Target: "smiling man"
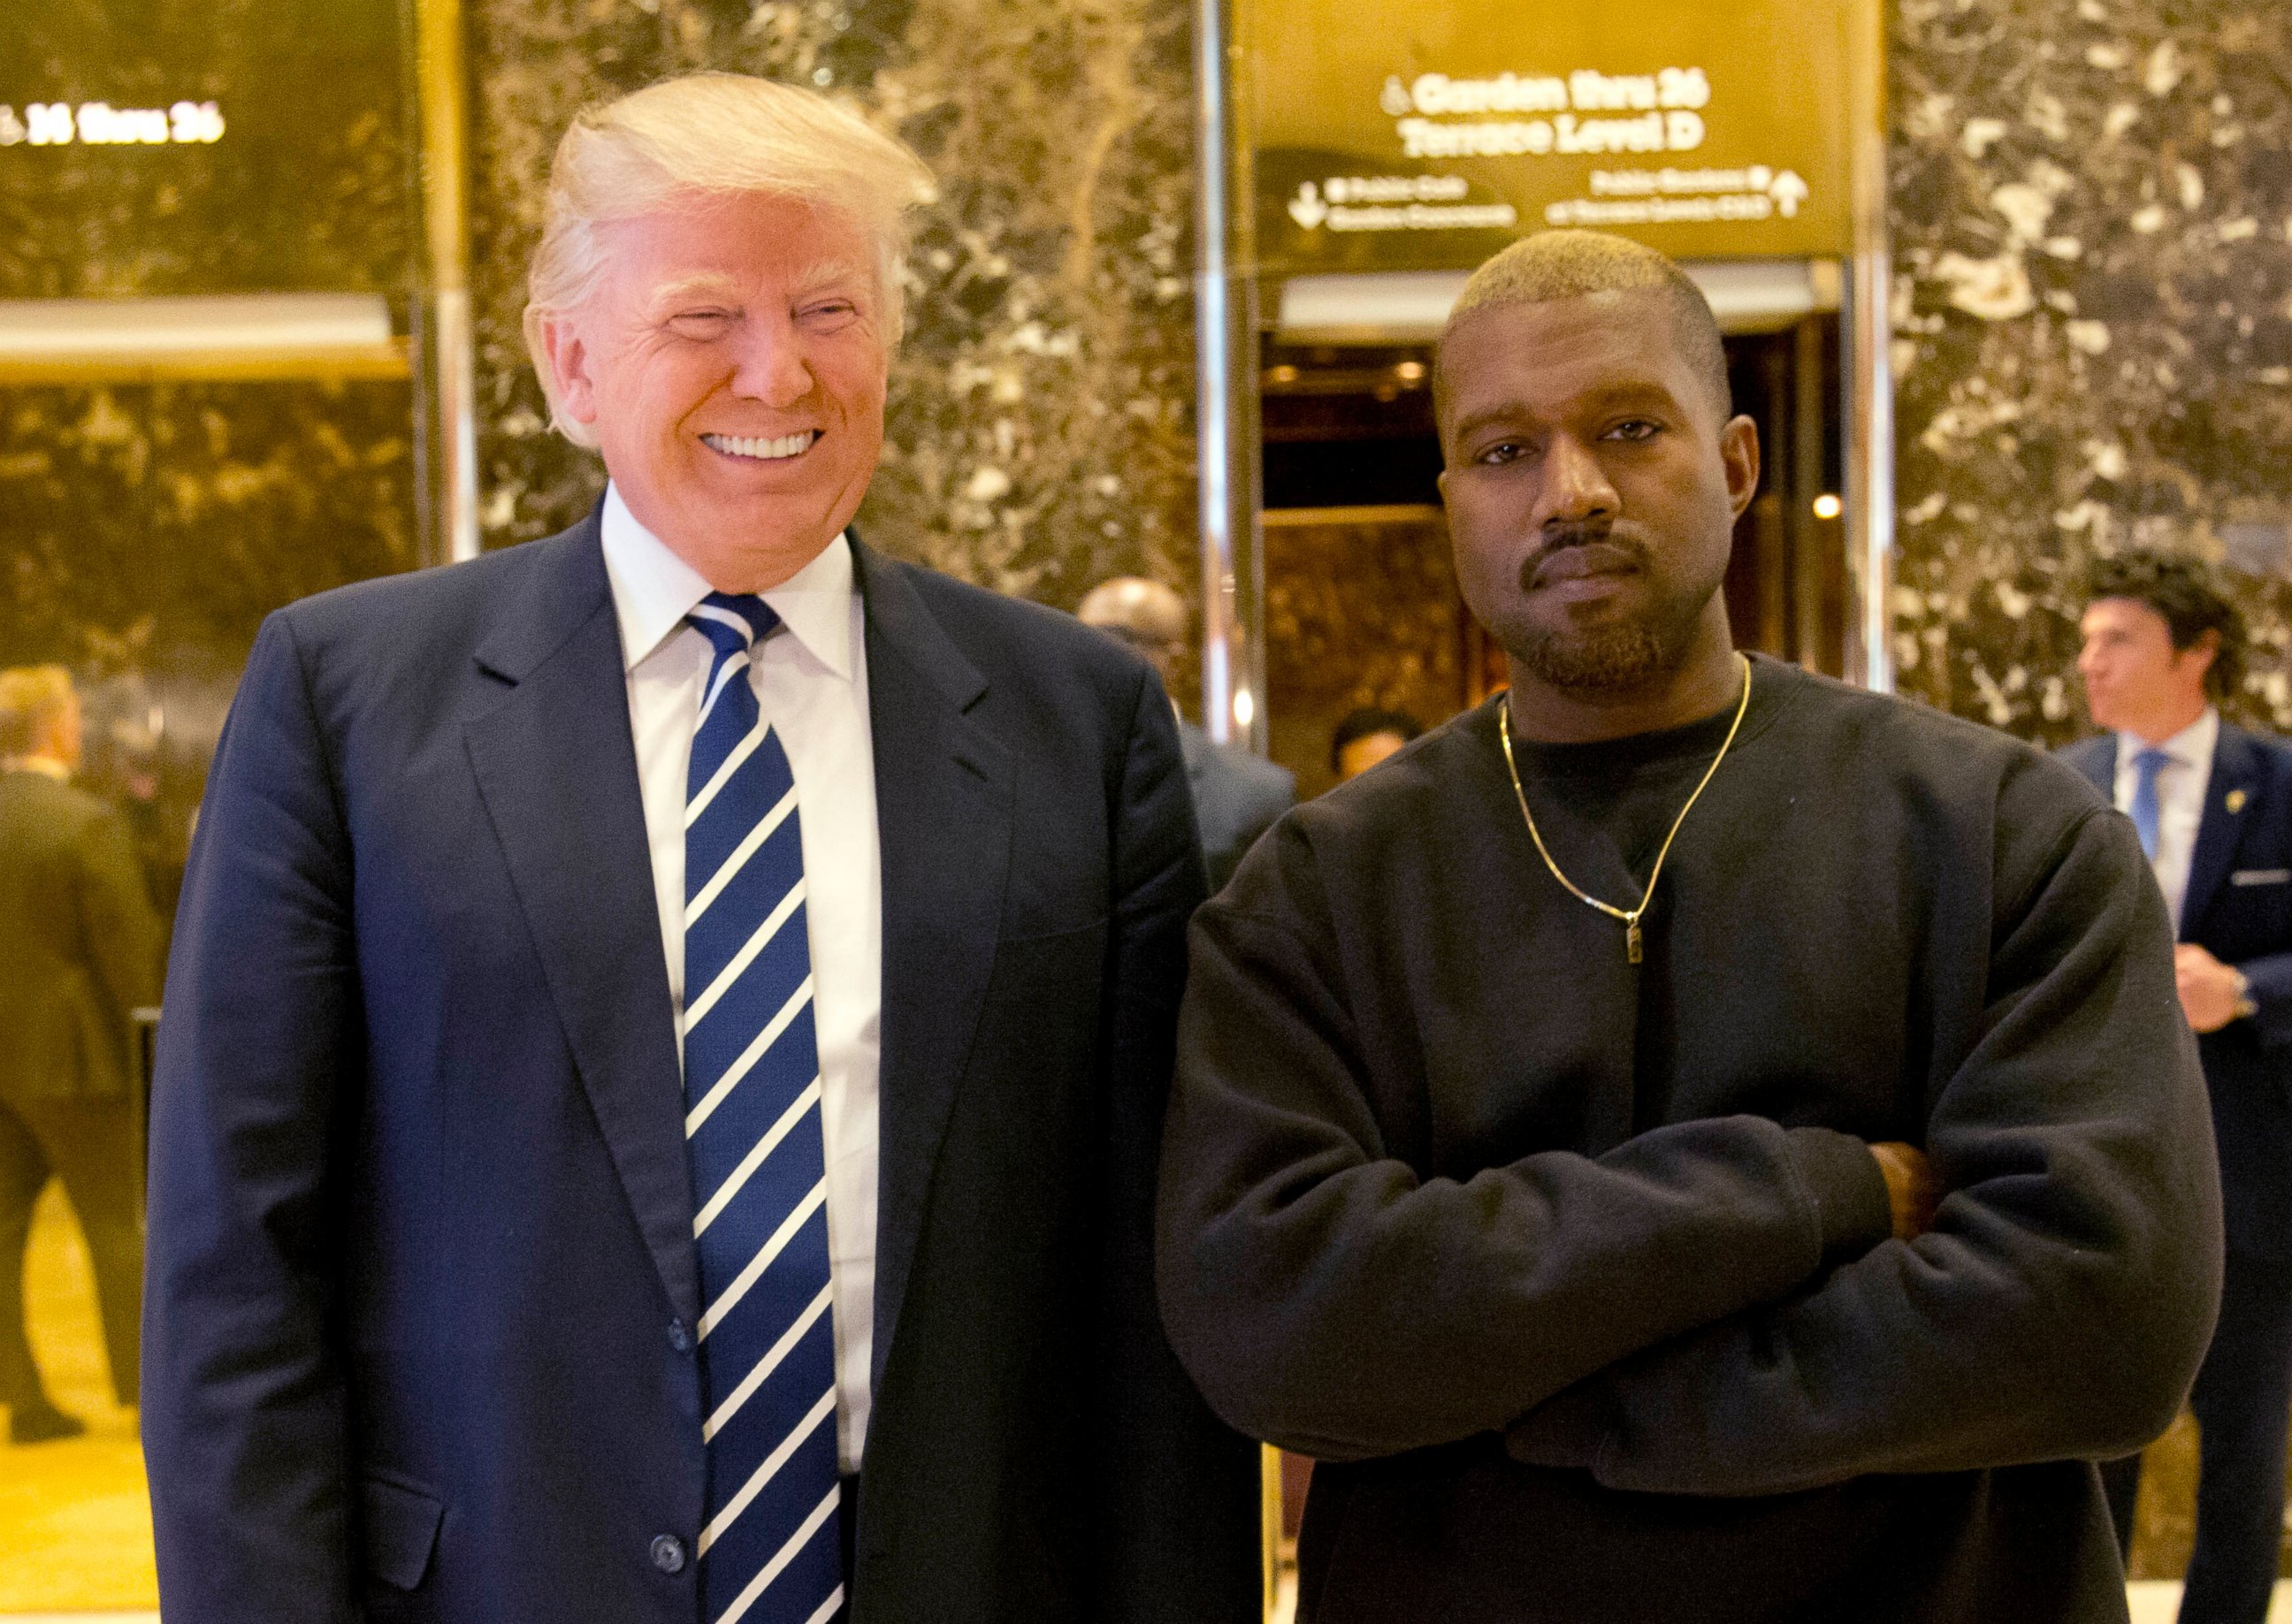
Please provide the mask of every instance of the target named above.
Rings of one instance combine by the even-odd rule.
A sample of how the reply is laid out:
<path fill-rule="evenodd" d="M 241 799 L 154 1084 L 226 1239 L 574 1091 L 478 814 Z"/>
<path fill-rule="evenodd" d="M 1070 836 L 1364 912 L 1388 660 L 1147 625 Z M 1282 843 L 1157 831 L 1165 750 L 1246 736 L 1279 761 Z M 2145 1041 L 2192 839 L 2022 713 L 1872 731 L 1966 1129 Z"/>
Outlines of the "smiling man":
<path fill-rule="evenodd" d="M 2076 1624 L 2125 1616 L 2125 1591 L 2093 1458 L 2138 1445 L 2170 1420 L 2206 1340 L 2219 1271 L 2218 1198 L 2196 1060 L 2175 1011 L 2170 932 L 2130 827 L 2068 768 L 2002 735 L 1734 651 L 1719 586 L 1759 469 L 1755 426 L 1731 412 L 1721 337 L 1695 285 L 1653 252 L 1602 235 L 1557 231 L 1515 245 L 1474 274 L 1441 341 L 1436 406 L 1459 580 L 1471 610 L 1508 653 L 1511 689 L 1284 820 L 1197 917 L 1160 1197 L 1161 1294 L 1174 1341 L 1215 1408 L 1242 1430 L 1319 1459 L 1300 1543 L 1301 1618 L 1320 1624 L 1468 1619 L 1498 1624 L 1829 1624 L 1833 1620 Z"/>
<path fill-rule="evenodd" d="M 175 940 L 154 1103 L 145 1421 L 163 1601 L 170 1624 L 826 1624 L 835 1619 L 950 1624 L 1237 1624 L 1257 1612 L 1254 1455 L 1202 1404 L 1160 1332 L 1151 1289 L 1151 1202 L 1187 919 L 1204 886 L 1170 703 L 1148 664 L 1065 616 L 979 591 L 871 552 L 848 529 L 881 454 L 888 361 L 900 335 L 903 218 L 928 182 L 912 154 L 819 95 L 747 78 L 704 76 L 659 84 L 578 117 L 557 152 L 526 327 L 558 428 L 601 454 L 611 482 L 597 511 L 564 534 L 462 566 L 322 595 L 272 615 L 256 645 L 211 772 Z"/>

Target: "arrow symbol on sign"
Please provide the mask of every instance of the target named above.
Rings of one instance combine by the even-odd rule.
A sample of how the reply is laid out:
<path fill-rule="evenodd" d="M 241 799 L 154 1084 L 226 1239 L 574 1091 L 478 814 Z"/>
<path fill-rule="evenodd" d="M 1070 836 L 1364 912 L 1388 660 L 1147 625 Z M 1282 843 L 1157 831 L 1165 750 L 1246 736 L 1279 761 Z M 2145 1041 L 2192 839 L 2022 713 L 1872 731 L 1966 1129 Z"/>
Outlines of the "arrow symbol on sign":
<path fill-rule="evenodd" d="M 1299 227 L 1309 231 L 1318 229 L 1328 214 L 1328 206 L 1320 198 L 1318 188 L 1314 182 L 1308 181 L 1301 184 L 1296 197 L 1287 203 L 1287 212 Z"/>
<path fill-rule="evenodd" d="M 1773 180 L 1769 190 L 1784 218 L 1795 218 L 1799 206 L 1810 196 L 1810 189 L 1806 183 L 1795 171 L 1785 170 Z"/>

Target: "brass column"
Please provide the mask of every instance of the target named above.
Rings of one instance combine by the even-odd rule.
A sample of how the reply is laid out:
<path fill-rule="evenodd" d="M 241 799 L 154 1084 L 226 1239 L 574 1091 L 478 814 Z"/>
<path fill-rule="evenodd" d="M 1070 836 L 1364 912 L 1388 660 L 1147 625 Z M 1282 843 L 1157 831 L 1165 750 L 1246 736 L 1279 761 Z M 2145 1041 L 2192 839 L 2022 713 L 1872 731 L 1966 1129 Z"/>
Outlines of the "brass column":
<path fill-rule="evenodd" d="M 1264 750 L 1262 548 L 1259 529 L 1260 486 L 1256 292 L 1247 143 L 1237 134 L 1232 68 L 1239 57 L 1235 20 L 1228 0 L 1196 0 L 1197 108 L 1197 451 L 1202 578 L 1202 723 L 1212 739 Z"/>
<path fill-rule="evenodd" d="M 469 250 L 466 194 L 466 90 L 461 0 L 416 0 L 416 57 L 421 144 L 421 173 L 428 273 L 429 373 L 433 381 L 436 465 L 433 490 L 446 558 L 454 562 L 475 557 L 480 550 L 474 414 L 473 326 L 468 283 Z"/>
<path fill-rule="evenodd" d="M 1847 592 L 1844 663 L 1846 679 L 1883 692 L 1893 688 L 1892 628 L 1894 544 L 1894 455 L 1891 368 L 1891 251 L 1888 228 L 1884 82 L 1884 13 L 1877 0 L 1857 0 L 1849 7 L 1853 205 L 1853 252 L 1848 269 L 1842 336 L 1848 392 L 1846 479 Z"/>

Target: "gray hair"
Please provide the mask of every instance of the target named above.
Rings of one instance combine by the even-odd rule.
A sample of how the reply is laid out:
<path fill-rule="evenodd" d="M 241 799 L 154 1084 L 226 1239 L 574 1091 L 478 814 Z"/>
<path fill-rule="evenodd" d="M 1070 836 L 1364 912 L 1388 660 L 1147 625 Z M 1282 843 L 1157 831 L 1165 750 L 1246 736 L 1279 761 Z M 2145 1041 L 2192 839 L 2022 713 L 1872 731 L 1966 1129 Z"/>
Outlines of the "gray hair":
<path fill-rule="evenodd" d="M 1442 344 L 1461 319 L 1483 309 L 1547 302 L 1610 292 L 1653 292 L 1669 307 L 1680 355 L 1715 403 L 1723 420 L 1732 414 L 1732 397 L 1722 334 L 1706 296 L 1691 277 L 1668 257 L 1631 239 L 1592 230 L 1554 229 L 1518 240 L 1483 262 L 1471 276 L 1447 320 Z M 1436 406 L 1441 401 L 1436 367 Z"/>
<path fill-rule="evenodd" d="M 523 323 L 528 346 L 551 406 L 553 426 L 577 444 L 594 448 L 595 436 L 561 411 L 538 331 L 542 320 L 576 309 L 593 293 L 605 268 L 599 227 L 658 211 L 680 197 L 755 194 L 796 199 L 839 213 L 860 227 L 873 244 L 887 342 L 896 346 L 902 330 L 902 271 L 909 238 L 908 212 L 933 196 L 932 173 L 904 143 L 873 128 L 854 112 L 813 91 L 745 76 L 707 71 L 667 80 L 577 114 L 557 146 L 551 169 L 544 229 L 529 268 Z"/>

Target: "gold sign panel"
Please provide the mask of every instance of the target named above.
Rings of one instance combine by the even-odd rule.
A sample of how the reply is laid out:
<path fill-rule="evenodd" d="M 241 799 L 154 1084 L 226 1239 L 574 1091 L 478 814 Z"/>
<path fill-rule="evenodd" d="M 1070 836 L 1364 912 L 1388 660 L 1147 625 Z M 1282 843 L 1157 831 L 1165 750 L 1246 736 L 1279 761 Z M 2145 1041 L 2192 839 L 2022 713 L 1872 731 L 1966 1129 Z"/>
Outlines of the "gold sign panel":
<path fill-rule="evenodd" d="M 1258 266 L 1269 274 L 1470 268 L 1513 237 L 1551 226 L 1584 226 L 1621 231 L 1682 259 L 1841 256 L 1852 247 L 1850 0 L 1644 0 L 1630 7 L 1492 0 L 1352 0 L 1338 28 L 1324 0 L 1246 0 L 1240 20 L 1248 79 L 1242 99 L 1255 157 Z"/>

